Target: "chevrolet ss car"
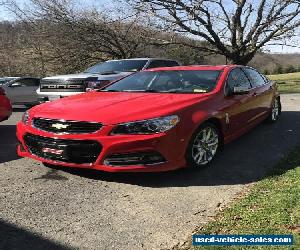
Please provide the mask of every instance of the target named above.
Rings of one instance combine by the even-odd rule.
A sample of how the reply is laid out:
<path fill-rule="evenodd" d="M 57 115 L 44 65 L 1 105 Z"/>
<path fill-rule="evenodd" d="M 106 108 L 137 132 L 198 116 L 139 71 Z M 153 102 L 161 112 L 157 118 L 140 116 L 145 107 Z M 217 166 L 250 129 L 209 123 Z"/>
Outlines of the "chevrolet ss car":
<path fill-rule="evenodd" d="M 11 116 L 12 112 L 12 107 L 10 101 L 7 97 L 3 88 L 0 87 L 0 122 L 4 120 L 6 120 Z"/>
<path fill-rule="evenodd" d="M 214 158 L 223 145 L 237 138 L 264 120 L 275 122 L 279 118 L 281 111 L 280 97 L 277 91 L 276 84 L 270 81 L 253 68 L 233 65 L 224 66 L 192 66 L 151 69 L 134 74 L 113 83 L 99 90 L 62 99 L 37 106 L 24 113 L 23 119 L 17 125 L 17 136 L 19 143 L 17 151 L 19 156 L 31 158 L 47 164 L 54 165 L 94 169 L 113 172 L 124 171 L 164 171 L 187 167 L 195 167 L 200 168 L 209 164 Z"/>
<path fill-rule="evenodd" d="M 116 80 L 145 69 L 164 67 L 179 66 L 179 63 L 173 60 L 168 59 L 150 58 L 133 58 L 135 59 L 110 60 L 103 63 L 99 63 L 89 68 L 82 73 L 76 74 L 55 76 L 43 78 L 39 88 L 37 91 L 38 96 L 41 103 L 58 99 L 64 97 L 90 91 L 96 89 L 98 89 Z"/>

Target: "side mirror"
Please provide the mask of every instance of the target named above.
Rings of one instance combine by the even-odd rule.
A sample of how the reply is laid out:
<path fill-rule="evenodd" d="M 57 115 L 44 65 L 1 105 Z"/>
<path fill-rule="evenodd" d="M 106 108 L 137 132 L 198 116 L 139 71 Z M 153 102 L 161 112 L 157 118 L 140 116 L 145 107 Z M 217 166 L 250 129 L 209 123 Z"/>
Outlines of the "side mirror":
<path fill-rule="evenodd" d="M 21 83 L 17 82 L 13 83 L 9 86 L 12 87 L 20 87 L 23 85 Z"/>
<path fill-rule="evenodd" d="M 233 90 L 233 95 L 237 95 L 248 94 L 249 92 L 249 88 L 244 86 L 239 86 L 241 87 L 234 87 Z"/>

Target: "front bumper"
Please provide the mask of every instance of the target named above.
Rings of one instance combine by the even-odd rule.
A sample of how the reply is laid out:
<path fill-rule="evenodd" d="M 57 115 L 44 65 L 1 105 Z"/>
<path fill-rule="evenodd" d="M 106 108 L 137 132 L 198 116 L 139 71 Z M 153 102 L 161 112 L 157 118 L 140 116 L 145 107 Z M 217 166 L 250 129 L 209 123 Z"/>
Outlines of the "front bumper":
<path fill-rule="evenodd" d="M 46 163 L 62 166 L 95 169 L 110 172 L 154 172 L 174 170 L 186 166 L 185 157 L 186 141 L 179 138 L 176 131 L 177 127 L 171 130 L 167 133 L 154 134 L 150 135 L 116 135 L 112 136 L 108 135 L 114 126 L 103 126 L 100 131 L 90 134 L 68 134 L 60 135 L 38 130 L 29 125 L 19 122 L 17 125 L 17 136 L 19 143 L 17 150 L 18 155 L 22 157 L 27 157 Z M 41 137 L 63 140 L 84 141 L 97 141 L 101 146 L 101 151 L 94 162 L 81 164 L 50 159 L 41 157 L 35 154 L 29 149 L 24 140 L 25 135 L 29 134 Z M 127 162 L 125 165 L 109 165 L 112 158 L 116 163 L 116 155 L 119 161 L 121 156 L 131 156 L 134 154 L 148 153 L 153 152 L 163 157 L 164 161 L 159 161 L 154 164 L 148 164 L 144 162 L 140 164 Z"/>

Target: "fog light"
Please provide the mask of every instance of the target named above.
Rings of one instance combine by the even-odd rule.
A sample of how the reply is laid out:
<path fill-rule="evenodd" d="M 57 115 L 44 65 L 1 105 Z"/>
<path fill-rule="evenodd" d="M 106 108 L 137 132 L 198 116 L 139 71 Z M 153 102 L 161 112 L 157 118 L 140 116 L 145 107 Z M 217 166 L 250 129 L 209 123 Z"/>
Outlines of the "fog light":
<path fill-rule="evenodd" d="M 157 152 L 139 152 L 137 153 L 116 154 L 111 155 L 104 160 L 104 164 L 106 165 L 115 166 L 121 166 L 140 165 L 150 165 L 162 163 L 166 161 L 164 157 L 159 153 Z"/>
<path fill-rule="evenodd" d="M 21 142 L 20 141 L 17 145 L 17 149 L 19 146 L 20 151 L 22 152 L 26 152 L 26 151 Z"/>

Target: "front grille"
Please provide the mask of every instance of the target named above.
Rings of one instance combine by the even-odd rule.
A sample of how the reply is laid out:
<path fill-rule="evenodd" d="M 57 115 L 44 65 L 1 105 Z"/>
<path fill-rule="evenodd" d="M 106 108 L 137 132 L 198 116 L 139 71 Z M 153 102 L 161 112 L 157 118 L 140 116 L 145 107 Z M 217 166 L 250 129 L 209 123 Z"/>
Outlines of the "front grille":
<path fill-rule="evenodd" d="M 83 79 L 71 79 L 67 80 L 57 79 L 49 80 L 51 79 L 43 80 L 42 78 L 40 85 L 40 91 L 43 92 L 85 92 L 85 87 L 86 89 L 85 83 Z"/>
<path fill-rule="evenodd" d="M 93 133 L 101 129 L 102 125 L 101 123 L 86 122 L 74 121 L 65 121 L 48 119 L 40 118 L 34 118 L 33 121 L 33 125 L 34 127 L 47 132 L 57 133 L 62 134 L 60 133 L 69 134 L 76 134 L 89 133 Z"/>
<path fill-rule="evenodd" d="M 26 134 L 24 137 L 24 141 L 29 150 L 32 154 L 42 158 L 62 162 L 80 164 L 87 164 L 94 163 L 102 150 L 102 146 L 96 141 L 88 140 L 74 140 L 56 139 L 44 137 L 39 136 L 31 134 Z"/>

